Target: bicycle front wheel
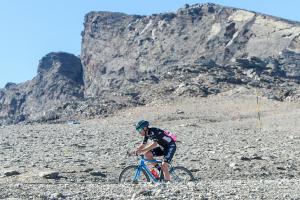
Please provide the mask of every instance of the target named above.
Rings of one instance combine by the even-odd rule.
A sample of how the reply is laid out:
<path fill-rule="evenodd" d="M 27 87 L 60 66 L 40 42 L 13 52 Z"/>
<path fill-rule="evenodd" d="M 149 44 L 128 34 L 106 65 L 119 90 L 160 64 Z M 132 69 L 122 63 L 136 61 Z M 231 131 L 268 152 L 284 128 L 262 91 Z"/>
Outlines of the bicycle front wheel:
<path fill-rule="evenodd" d="M 170 169 L 170 173 L 171 181 L 174 182 L 182 182 L 195 181 L 195 179 L 192 173 L 191 172 L 191 171 L 184 167 L 178 166 L 177 167 L 173 167 Z"/>
<path fill-rule="evenodd" d="M 150 180 L 149 176 L 148 175 L 143 168 L 142 170 L 141 168 L 140 175 L 141 176 L 135 178 L 138 167 L 137 165 L 133 165 L 126 167 L 120 174 L 119 179 L 119 183 L 134 183 L 145 182 L 149 182 Z"/>

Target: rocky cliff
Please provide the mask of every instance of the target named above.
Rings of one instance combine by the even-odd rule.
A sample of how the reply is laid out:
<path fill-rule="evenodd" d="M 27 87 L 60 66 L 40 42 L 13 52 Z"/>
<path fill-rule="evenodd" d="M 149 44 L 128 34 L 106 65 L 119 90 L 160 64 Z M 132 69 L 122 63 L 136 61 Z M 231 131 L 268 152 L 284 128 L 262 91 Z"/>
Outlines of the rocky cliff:
<path fill-rule="evenodd" d="M 108 91 L 117 91 L 123 95 L 130 94 L 141 99 L 148 92 L 152 98 L 158 95 L 175 94 L 180 95 L 187 93 L 194 95 L 205 95 L 225 90 L 237 84 L 259 86 L 278 90 L 280 84 L 291 82 L 293 92 L 300 80 L 300 24 L 282 19 L 253 12 L 211 4 L 197 4 L 192 6 L 188 5 L 174 13 L 155 14 L 150 16 L 127 15 L 121 13 L 99 12 L 91 12 L 86 15 L 84 26 L 81 57 L 84 68 L 85 96 L 98 96 Z"/>
<path fill-rule="evenodd" d="M 83 97 L 83 71 L 80 59 L 74 55 L 60 52 L 61 53 L 50 53 L 41 59 L 39 63 L 37 76 L 31 80 L 20 84 L 7 83 L 5 88 L 0 90 L 0 120 L 3 123 L 15 123 L 26 120 L 39 120 L 47 115 L 49 120 L 57 118 L 56 114 L 51 112 L 52 109 L 63 106 L 67 102 L 82 99 Z"/>
<path fill-rule="evenodd" d="M 38 69 L 38 75 L 32 80 L 18 85 L 9 83 L 4 89 L 0 90 L 0 118 L 6 122 L 16 122 L 25 120 L 54 119 L 64 116 L 89 116 L 102 115 L 123 107 L 148 103 L 156 99 L 175 99 L 179 96 L 205 96 L 230 90 L 238 85 L 259 88 L 263 95 L 276 100 L 300 100 L 300 23 L 249 11 L 212 4 L 197 4 L 192 6 L 186 5 L 176 12 L 156 14 L 149 16 L 129 15 L 121 13 L 103 12 L 90 12 L 85 17 L 82 35 L 82 43 L 81 60 L 75 56 L 65 53 L 50 53 L 41 60 Z"/>

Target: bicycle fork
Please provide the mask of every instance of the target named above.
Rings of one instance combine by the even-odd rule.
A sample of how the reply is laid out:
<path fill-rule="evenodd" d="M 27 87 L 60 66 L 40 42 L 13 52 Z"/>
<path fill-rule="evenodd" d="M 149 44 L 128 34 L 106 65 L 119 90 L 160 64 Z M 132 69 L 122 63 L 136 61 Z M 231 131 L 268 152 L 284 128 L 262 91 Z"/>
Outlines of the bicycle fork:
<path fill-rule="evenodd" d="M 142 171 L 142 167 L 139 165 L 136 170 L 135 173 L 133 180 L 133 182 L 137 181 L 139 179 L 141 171 Z"/>

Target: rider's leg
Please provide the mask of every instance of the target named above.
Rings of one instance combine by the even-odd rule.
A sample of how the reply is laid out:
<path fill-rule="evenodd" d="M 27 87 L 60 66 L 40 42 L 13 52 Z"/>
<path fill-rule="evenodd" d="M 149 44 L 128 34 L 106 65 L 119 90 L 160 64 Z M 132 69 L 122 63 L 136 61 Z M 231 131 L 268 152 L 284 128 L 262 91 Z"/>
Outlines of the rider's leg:
<path fill-rule="evenodd" d="M 175 153 L 176 149 L 176 144 L 174 143 L 172 144 L 166 149 L 165 154 L 164 161 L 162 163 L 162 170 L 164 174 L 164 180 L 166 181 L 170 181 L 169 164 L 171 161 Z"/>
<path fill-rule="evenodd" d="M 150 151 L 149 151 L 144 154 L 146 158 L 146 159 L 151 160 L 155 159 L 153 157 L 153 153 Z M 148 165 L 148 167 L 152 167 L 155 166 L 156 163 L 152 163 Z"/>
<path fill-rule="evenodd" d="M 170 165 L 166 162 L 162 162 L 162 166 L 161 167 L 164 174 L 164 180 L 166 181 L 170 181 L 169 166 Z"/>
<path fill-rule="evenodd" d="M 153 158 L 153 153 L 150 151 L 149 151 L 144 154 L 146 158 L 147 159 L 152 160 Z"/>
<path fill-rule="evenodd" d="M 152 160 L 154 156 L 162 156 L 164 155 L 164 151 L 159 147 L 157 147 L 153 149 L 145 154 L 145 157 L 150 160 Z M 151 166 L 155 166 L 158 164 L 156 163 L 153 163 L 150 165 L 149 166 L 153 165 Z"/>

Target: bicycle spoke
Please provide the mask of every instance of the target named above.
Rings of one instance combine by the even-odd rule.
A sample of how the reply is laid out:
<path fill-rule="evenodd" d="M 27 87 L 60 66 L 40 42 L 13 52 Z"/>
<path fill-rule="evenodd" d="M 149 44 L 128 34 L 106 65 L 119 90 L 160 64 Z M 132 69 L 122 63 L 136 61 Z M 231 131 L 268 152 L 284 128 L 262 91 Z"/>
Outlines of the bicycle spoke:
<path fill-rule="evenodd" d="M 174 181 L 179 182 L 185 182 L 189 180 L 189 178 L 188 176 L 187 178 L 185 174 L 177 174 L 176 172 L 172 172 L 171 175 Z"/>
<path fill-rule="evenodd" d="M 137 166 L 130 166 L 126 168 L 121 172 L 119 179 L 119 182 L 124 183 L 133 183 L 144 182 L 148 182 L 149 180 L 149 176 L 148 178 L 144 171 L 140 171 L 139 175 L 138 173 L 137 175 L 136 172 Z"/>
<path fill-rule="evenodd" d="M 183 182 L 194 181 L 194 178 L 191 172 L 187 169 L 183 167 L 175 167 L 170 170 L 171 181 L 176 182 Z"/>

